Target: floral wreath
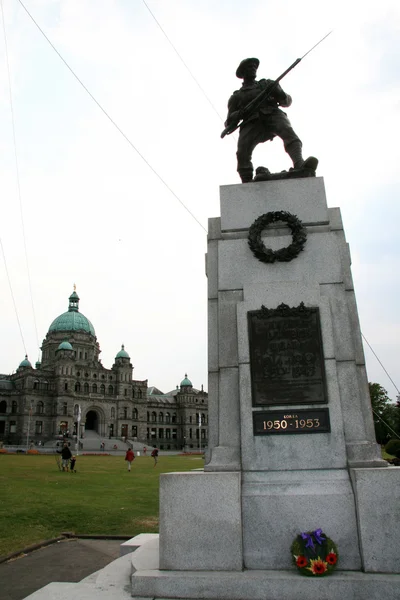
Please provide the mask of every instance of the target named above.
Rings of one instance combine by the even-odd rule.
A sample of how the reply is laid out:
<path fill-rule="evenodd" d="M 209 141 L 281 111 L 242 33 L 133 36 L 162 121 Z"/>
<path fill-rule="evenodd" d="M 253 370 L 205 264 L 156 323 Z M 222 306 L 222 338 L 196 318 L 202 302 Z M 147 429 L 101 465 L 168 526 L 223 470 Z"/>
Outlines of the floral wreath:
<path fill-rule="evenodd" d="M 307 237 L 306 231 L 301 221 L 294 215 L 286 211 L 277 211 L 275 212 L 269 212 L 262 215 L 256 219 L 249 229 L 248 242 L 250 248 L 257 259 L 266 263 L 272 263 L 276 261 L 288 262 L 297 256 L 303 250 Z M 286 222 L 292 233 L 292 243 L 288 246 L 275 251 L 265 246 L 261 238 L 262 231 L 271 223 L 279 221 Z"/>
<path fill-rule="evenodd" d="M 335 544 L 320 528 L 314 531 L 303 532 L 297 535 L 291 546 L 291 551 L 293 562 L 301 574 L 307 576 L 325 576 L 331 574 L 336 568 L 339 558 L 338 550 Z"/>

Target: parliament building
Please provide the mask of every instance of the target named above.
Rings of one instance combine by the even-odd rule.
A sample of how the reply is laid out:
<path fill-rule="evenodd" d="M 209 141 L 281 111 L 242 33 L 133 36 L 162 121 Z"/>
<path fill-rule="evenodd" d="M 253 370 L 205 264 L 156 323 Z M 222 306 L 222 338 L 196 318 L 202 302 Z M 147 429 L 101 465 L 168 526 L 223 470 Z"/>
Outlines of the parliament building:
<path fill-rule="evenodd" d="M 105 368 L 99 359 L 100 349 L 92 322 L 79 311 L 79 298 L 75 289 L 69 298 L 68 311 L 54 319 L 42 344 L 42 360 L 33 367 L 26 356 L 13 375 L 0 375 L 0 442 L 7 444 L 26 444 L 27 440 L 42 444 L 68 432 L 70 436 L 84 437 L 86 430 L 94 430 L 100 437 L 132 440 L 167 450 L 183 449 L 188 450 L 207 447 L 208 433 L 208 394 L 202 389 L 195 389 L 187 375 L 173 391 L 165 394 L 155 387 L 148 387 L 148 380 L 133 380 L 133 368 L 130 357 L 123 344 L 110 370 Z"/>

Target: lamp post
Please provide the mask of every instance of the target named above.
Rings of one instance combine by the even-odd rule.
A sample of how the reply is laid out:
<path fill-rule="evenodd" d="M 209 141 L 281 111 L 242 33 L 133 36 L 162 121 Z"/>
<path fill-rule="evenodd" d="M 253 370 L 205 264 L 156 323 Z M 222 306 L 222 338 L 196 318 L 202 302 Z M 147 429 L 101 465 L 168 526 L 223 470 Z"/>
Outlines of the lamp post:
<path fill-rule="evenodd" d="M 28 426 L 27 433 L 26 450 L 28 453 L 29 447 L 30 427 L 31 423 L 31 419 L 33 407 L 33 401 L 31 400 L 29 409 L 28 414 Z"/>

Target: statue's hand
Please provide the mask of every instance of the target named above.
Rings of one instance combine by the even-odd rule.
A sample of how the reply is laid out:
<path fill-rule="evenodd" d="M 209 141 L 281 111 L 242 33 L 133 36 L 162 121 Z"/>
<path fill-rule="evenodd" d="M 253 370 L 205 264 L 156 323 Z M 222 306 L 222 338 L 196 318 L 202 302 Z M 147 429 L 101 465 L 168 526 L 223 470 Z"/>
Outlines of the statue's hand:
<path fill-rule="evenodd" d="M 238 111 L 234 111 L 229 114 L 227 119 L 225 122 L 225 127 L 229 126 L 233 124 L 237 124 L 241 119 L 241 111 L 237 110 Z"/>

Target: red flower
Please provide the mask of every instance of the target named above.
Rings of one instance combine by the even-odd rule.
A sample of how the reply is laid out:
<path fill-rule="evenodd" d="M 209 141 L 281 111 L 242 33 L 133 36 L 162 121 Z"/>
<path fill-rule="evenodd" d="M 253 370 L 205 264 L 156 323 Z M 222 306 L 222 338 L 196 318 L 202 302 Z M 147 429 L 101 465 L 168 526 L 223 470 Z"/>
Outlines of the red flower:
<path fill-rule="evenodd" d="M 331 565 L 335 565 L 337 561 L 337 556 L 335 553 L 331 552 L 326 556 L 326 562 Z"/>
<path fill-rule="evenodd" d="M 324 574 L 327 570 L 327 562 L 324 561 L 323 562 L 319 556 L 317 559 L 310 559 L 311 567 L 307 568 L 315 575 L 320 575 Z"/>
<path fill-rule="evenodd" d="M 308 562 L 306 557 L 304 556 L 298 556 L 296 561 L 296 565 L 300 568 L 302 568 L 306 566 Z"/>

